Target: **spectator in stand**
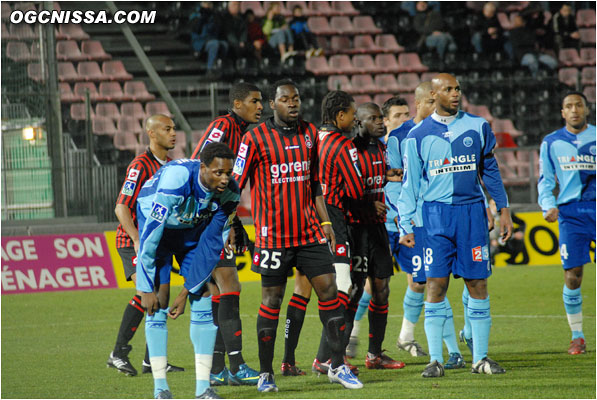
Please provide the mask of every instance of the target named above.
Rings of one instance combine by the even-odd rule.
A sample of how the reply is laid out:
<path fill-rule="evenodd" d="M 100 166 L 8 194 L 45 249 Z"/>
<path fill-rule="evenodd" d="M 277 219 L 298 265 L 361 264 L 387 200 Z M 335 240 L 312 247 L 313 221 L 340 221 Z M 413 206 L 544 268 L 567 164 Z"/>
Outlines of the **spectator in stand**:
<path fill-rule="evenodd" d="M 406 12 L 412 17 L 413 17 L 417 14 L 416 7 L 416 2 L 414 1 L 404 1 L 400 2 L 400 9 Z M 427 3 L 429 7 L 439 12 L 440 10 L 440 3 L 437 1 L 431 1 Z"/>
<path fill-rule="evenodd" d="M 294 48 L 294 41 L 292 33 L 284 17 L 281 13 L 281 7 L 279 2 L 272 2 L 268 7 L 265 18 L 263 22 L 262 29 L 268 40 L 269 45 L 273 48 L 277 48 L 280 53 L 281 60 L 284 61 L 290 57 L 297 54 Z"/>
<path fill-rule="evenodd" d="M 534 31 L 526 26 L 526 21 L 522 16 L 518 15 L 514 19 L 514 28 L 510 32 L 510 39 L 512 44 L 515 61 L 524 66 L 528 67 L 533 77 L 537 76 L 539 68 L 539 63 L 543 64 L 553 71 L 558 67 L 558 61 L 553 57 L 538 50 L 538 42 Z"/>
<path fill-rule="evenodd" d="M 547 24 L 545 22 L 544 11 L 540 4 L 532 2 L 521 12 L 522 17 L 525 19 L 527 27 L 534 32 L 534 33 L 540 49 L 553 49 L 553 38 Z"/>
<path fill-rule="evenodd" d="M 245 17 L 247 25 L 248 37 L 249 44 L 252 46 L 253 54 L 257 60 L 261 61 L 263 53 L 267 45 L 267 39 L 262 30 L 261 24 L 257 21 L 254 13 L 251 9 L 245 10 Z"/>
<path fill-rule="evenodd" d="M 417 1 L 416 6 L 417 13 L 414 18 L 413 24 L 415 29 L 420 35 L 418 46 L 420 49 L 424 45 L 429 49 L 435 49 L 441 60 L 443 61 L 446 51 L 455 52 L 457 48 L 456 44 L 451 34 L 446 32 L 442 16 L 439 12 L 431 9 L 428 5 L 426 1 Z"/>
<path fill-rule="evenodd" d="M 504 50 L 508 51 L 506 48 L 503 30 L 496 15 L 496 5 L 492 2 L 487 2 L 484 6 L 477 25 L 473 29 L 471 43 L 478 54 L 492 54 Z M 511 48 L 509 52 L 511 54 Z"/>
<path fill-rule="evenodd" d="M 298 45 L 295 47 L 301 50 L 305 50 L 305 54 L 307 59 L 313 56 L 321 56 L 323 53 L 323 49 L 319 48 L 314 34 L 310 30 L 307 24 L 307 19 L 303 14 L 303 10 L 300 5 L 296 5 L 293 9 L 293 17 L 289 24 L 289 25 L 294 37 L 294 42 Z"/>
<path fill-rule="evenodd" d="M 566 3 L 563 3 L 560 9 L 553 17 L 551 22 L 554 39 L 555 49 L 558 53 L 561 48 L 579 48 L 580 44 L 580 34 L 576 22 L 576 17 L 573 13 L 570 4 Z"/>
<path fill-rule="evenodd" d="M 223 19 L 225 23 L 224 27 L 226 35 L 226 40 L 230 48 L 230 55 L 236 59 L 245 56 L 248 51 L 247 40 L 248 42 L 248 33 L 246 20 L 240 12 L 240 1 L 229 1 L 227 11 Z"/>
<path fill-rule="evenodd" d="M 222 39 L 222 32 L 221 27 L 225 26 L 219 13 L 213 9 L 213 2 L 202 1 L 197 11 L 191 14 L 190 19 L 194 24 L 191 36 L 193 48 L 197 57 L 203 53 L 207 53 L 207 64 L 208 74 L 213 74 L 213 70 L 215 62 L 218 57 L 224 57 L 228 51 L 228 43 Z"/>

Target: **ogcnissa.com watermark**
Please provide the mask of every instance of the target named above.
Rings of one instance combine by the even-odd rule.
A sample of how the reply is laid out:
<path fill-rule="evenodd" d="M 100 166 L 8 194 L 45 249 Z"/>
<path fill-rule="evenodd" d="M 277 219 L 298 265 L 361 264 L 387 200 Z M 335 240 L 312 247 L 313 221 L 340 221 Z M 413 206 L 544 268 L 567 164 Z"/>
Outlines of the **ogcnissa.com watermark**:
<path fill-rule="evenodd" d="M 120 10 L 115 13 L 113 17 L 105 10 L 94 11 L 92 10 L 83 11 L 79 10 L 51 10 L 53 11 L 45 10 L 39 11 L 31 10 L 27 11 L 15 10 L 10 14 L 10 22 L 14 24 L 25 23 L 32 24 L 36 23 L 45 24 L 66 24 L 70 23 L 75 24 L 109 24 L 114 23 L 121 24 L 125 23 L 134 24 L 153 24 L 156 16 L 156 11 L 128 11 Z"/>

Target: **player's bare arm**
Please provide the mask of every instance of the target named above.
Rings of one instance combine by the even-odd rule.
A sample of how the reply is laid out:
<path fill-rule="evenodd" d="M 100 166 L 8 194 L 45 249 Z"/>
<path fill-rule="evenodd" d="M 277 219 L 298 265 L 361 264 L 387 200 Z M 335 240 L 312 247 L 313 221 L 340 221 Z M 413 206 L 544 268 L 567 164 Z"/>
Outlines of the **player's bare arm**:
<path fill-rule="evenodd" d="M 386 174 L 386 180 L 390 182 L 402 182 L 403 180 L 403 170 L 398 168 L 392 168 L 394 169 L 389 169 Z"/>
<path fill-rule="evenodd" d="M 124 230 L 134 243 L 134 248 L 136 253 L 138 253 L 139 247 L 139 233 L 137 227 L 134 225 L 132 215 L 129 208 L 123 204 L 117 204 L 115 208 L 115 213 L 121 225 Z"/>
<path fill-rule="evenodd" d="M 173 319 L 177 319 L 181 315 L 184 313 L 187 301 L 187 299 L 189 292 L 184 286 L 179 294 L 174 300 L 172 304 L 169 309 L 168 316 Z"/>
<path fill-rule="evenodd" d="M 415 244 L 415 240 L 414 233 L 410 233 L 404 236 L 401 236 L 399 240 L 399 244 L 403 245 L 410 248 L 414 248 Z"/>
<path fill-rule="evenodd" d="M 142 307 L 146 309 L 147 313 L 147 315 L 151 316 L 153 315 L 155 311 L 159 310 L 159 301 L 157 296 L 155 292 L 148 292 L 150 293 L 143 292 L 141 295 L 142 303 Z"/>
<path fill-rule="evenodd" d="M 335 249 L 336 245 L 336 241 L 335 236 L 332 225 L 330 221 L 326 206 L 325 205 L 325 201 L 323 195 L 315 196 L 315 203 L 317 212 L 321 222 L 322 228 L 328 242 L 332 249 Z"/>
<path fill-rule="evenodd" d="M 558 219 L 559 212 L 558 208 L 554 208 L 556 207 L 550 209 L 545 213 L 544 218 L 547 222 L 556 222 Z"/>
<path fill-rule="evenodd" d="M 505 207 L 500 210 L 500 236 L 504 242 L 510 239 L 512 235 L 513 231 L 513 224 L 509 208 Z"/>

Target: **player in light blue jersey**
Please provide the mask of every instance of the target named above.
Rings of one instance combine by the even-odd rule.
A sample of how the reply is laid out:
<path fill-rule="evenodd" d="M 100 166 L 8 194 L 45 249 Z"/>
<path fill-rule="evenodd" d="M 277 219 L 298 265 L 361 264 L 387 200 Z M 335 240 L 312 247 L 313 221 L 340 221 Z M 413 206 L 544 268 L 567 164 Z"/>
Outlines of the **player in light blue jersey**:
<path fill-rule="evenodd" d="M 496 203 L 500 214 L 500 234 L 505 241 L 510 238 L 513 228 L 506 195 L 493 151 L 495 138 L 487 121 L 482 118 L 459 111 L 461 93 L 459 84 L 455 77 L 445 72 L 432 79 L 432 95 L 436 103 L 436 111 L 413 128 L 407 136 L 403 155 L 405 171 L 405 178 L 398 204 L 400 215 L 401 244 L 412 247 L 416 244 L 411 221 L 415 218 L 419 196 L 423 198 L 422 213 L 425 232 L 423 261 L 427 280 L 427 300 L 425 304 L 425 326 L 431 361 L 423 372 L 422 377 L 439 377 L 444 375 L 442 348 L 442 339 L 446 316 L 445 294 L 448 287 L 450 274 L 463 278 L 470 294 L 467 311 L 471 324 L 474 349 L 472 372 L 490 374 L 505 373 L 504 369 L 496 362 L 487 357 L 491 321 L 487 288 L 487 279 L 491 274 L 487 217 L 479 177 Z"/>
<path fill-rule="evenodd" d="M 564 97 L 562 104 L 562 116 L 566 123 L 564 127 L 546 136 L 541 144 L 540 157 L 540 177 L 538 183 L 539 203 L 546 221 L 553 222 L 558 221 L 560 237 L 559 241 L 561 258 L 564 270 L 563 300 L 568 320 L 572 333 L 572 339 L 568 350 L 568 354 L 582 354 L 587 351 L 582 326 L 582 304 L 581 287 L 584 264 L 590 262 L 590 243 L 595 242 L 596 204 L 596 126 L 587 123 L 588 110 L 586 97 L 581 92 L 571 92 Z M 557 199 L 552 193 L 558 181 L 559 191 Z"/>
<path fill-rule="evenodd" d="M 168 334 L 166 322 L 168 316 L 175 319 L 184 312 L 188 295 L 191 305 L 190 336 L 194 347 L 196 371 L 196 395 L 205 398 L 219 398 L 209 386 L 210 371 L 217 328 L 213 325 L 211 296 L 202 297 L 204 285 L 221 257 L 225 243 L 230 250 L 233 244 L 234 235 L 230 235 L 230 225 L 240 198 L 240 192 L 236 181 L 231 178 L 235 156 L 226 144 L 212 142 L 201 151 L 201 161 L 184 159 L 173 161 L 161 168 L 142 188 L 137 199 L 137 211 L 140 235 L 140 248 L 137 263 L 137 290 L 142 292 L 142 305 L 147 309 L 146 336 L 154 381 L 154 397 L 159 398 L 173 398 L 166 379 L 167 339 Z M 184 288 L 168 309 L 169 294 L 169 279 L 173 255 L 180 265 L 180 273 L 185 279 Z M 161 288 L 156 294 L 155 288 Z"/>

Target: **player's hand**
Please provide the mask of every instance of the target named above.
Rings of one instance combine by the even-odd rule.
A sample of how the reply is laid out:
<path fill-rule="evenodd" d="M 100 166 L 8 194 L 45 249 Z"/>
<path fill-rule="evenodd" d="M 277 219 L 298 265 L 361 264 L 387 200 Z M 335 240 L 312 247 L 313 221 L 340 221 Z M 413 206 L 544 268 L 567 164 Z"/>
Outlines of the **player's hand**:
<path fill-rule="evenodd" d="M 234 233 L 235 238 L 234 241 L 234 251 L 237 255 L 241 255 L 245 253 L 248 249 L 249 241 L 248 235 L 240 219 L 236 215 L 233 221 Z"/>
<path fill-rule="evenodd" d="M 186 306 L 186 302 L 188 294 L 189 293 L 187 289 L 183 287 L 183 288 L 170 307 L 168 314 L 169 318 L 175 319 L 179 317 L 179 316 L 183 314 Z"/>
<path fill-rule="evenodd" d="M 141 296 L 141 303 L 142 307 L 146 309 L 147 313 L 147 315 L 151 316 L 153 315 L 155 311 L 159 310 L 159 302 L 157 296 L 154 291 L 149 293 L 142 293 Z"/>
<path fill-rule="evenodd" d="M 487 207 L 486 210 L 488 221 L 488 231 L 490 232 L 494 229 L 495 225 L 495 219 L 489 207 Z"/>
<path fill-rule="evenodd" d="M 401 236 L 399 240 L 399 244 L 403 245 L 410 248 L 414 248 L 415 244 L 415 240 L 414 233 L 411 233 L 404 236 Z"/>
<path fill-rule="evenodd" d="M 547 222 L 556 222 L 558 218 L 559 212 L 558 208 L 551 208 L 545 213 L 544 218 Z"/>
<path fill-rule="evenodd" d="M 235 228 L 231 226 L 228 237 L 225 243 L 225 250 L 232 252 L 234 251 L 235 243 Z"/>
<path fill-rule="evenodd" d="M 139 254 L 138 253 L 140 247 L 140 243 L 137 241 L 133 241 L 134 246 L 135 254 Z"/>
<path fill-rule="evenodd" d="M 384 203 L 380 201 L 374 201 L 373 206 L 374 204 L 375 211 L 378 217 L 379 216 L 385 216 L 389 207 Z"/>
<path fill-rule="evenodd" d="M 391 169 L 386 172 L 386 180 L 392 182 L 402 182 L 403 178 L 403 171 L 404 170 L 395 168 L 396 169 Z"/>
<path fill-rule="evenodd" d="M 336 247 L 336 242 L 335 235 L 333 230 L 332 225 L 328 224 L 322 226 L 325 235 L 328 243 L 331 249 L 335 249 Z"/>
<path fill-rule="evenodd" d="M 504 243 L 511 238 L 513 231 L 513 223 L 511 217 L 509 208 L 504 207 L 500 211 L 500 237 Z"/>

